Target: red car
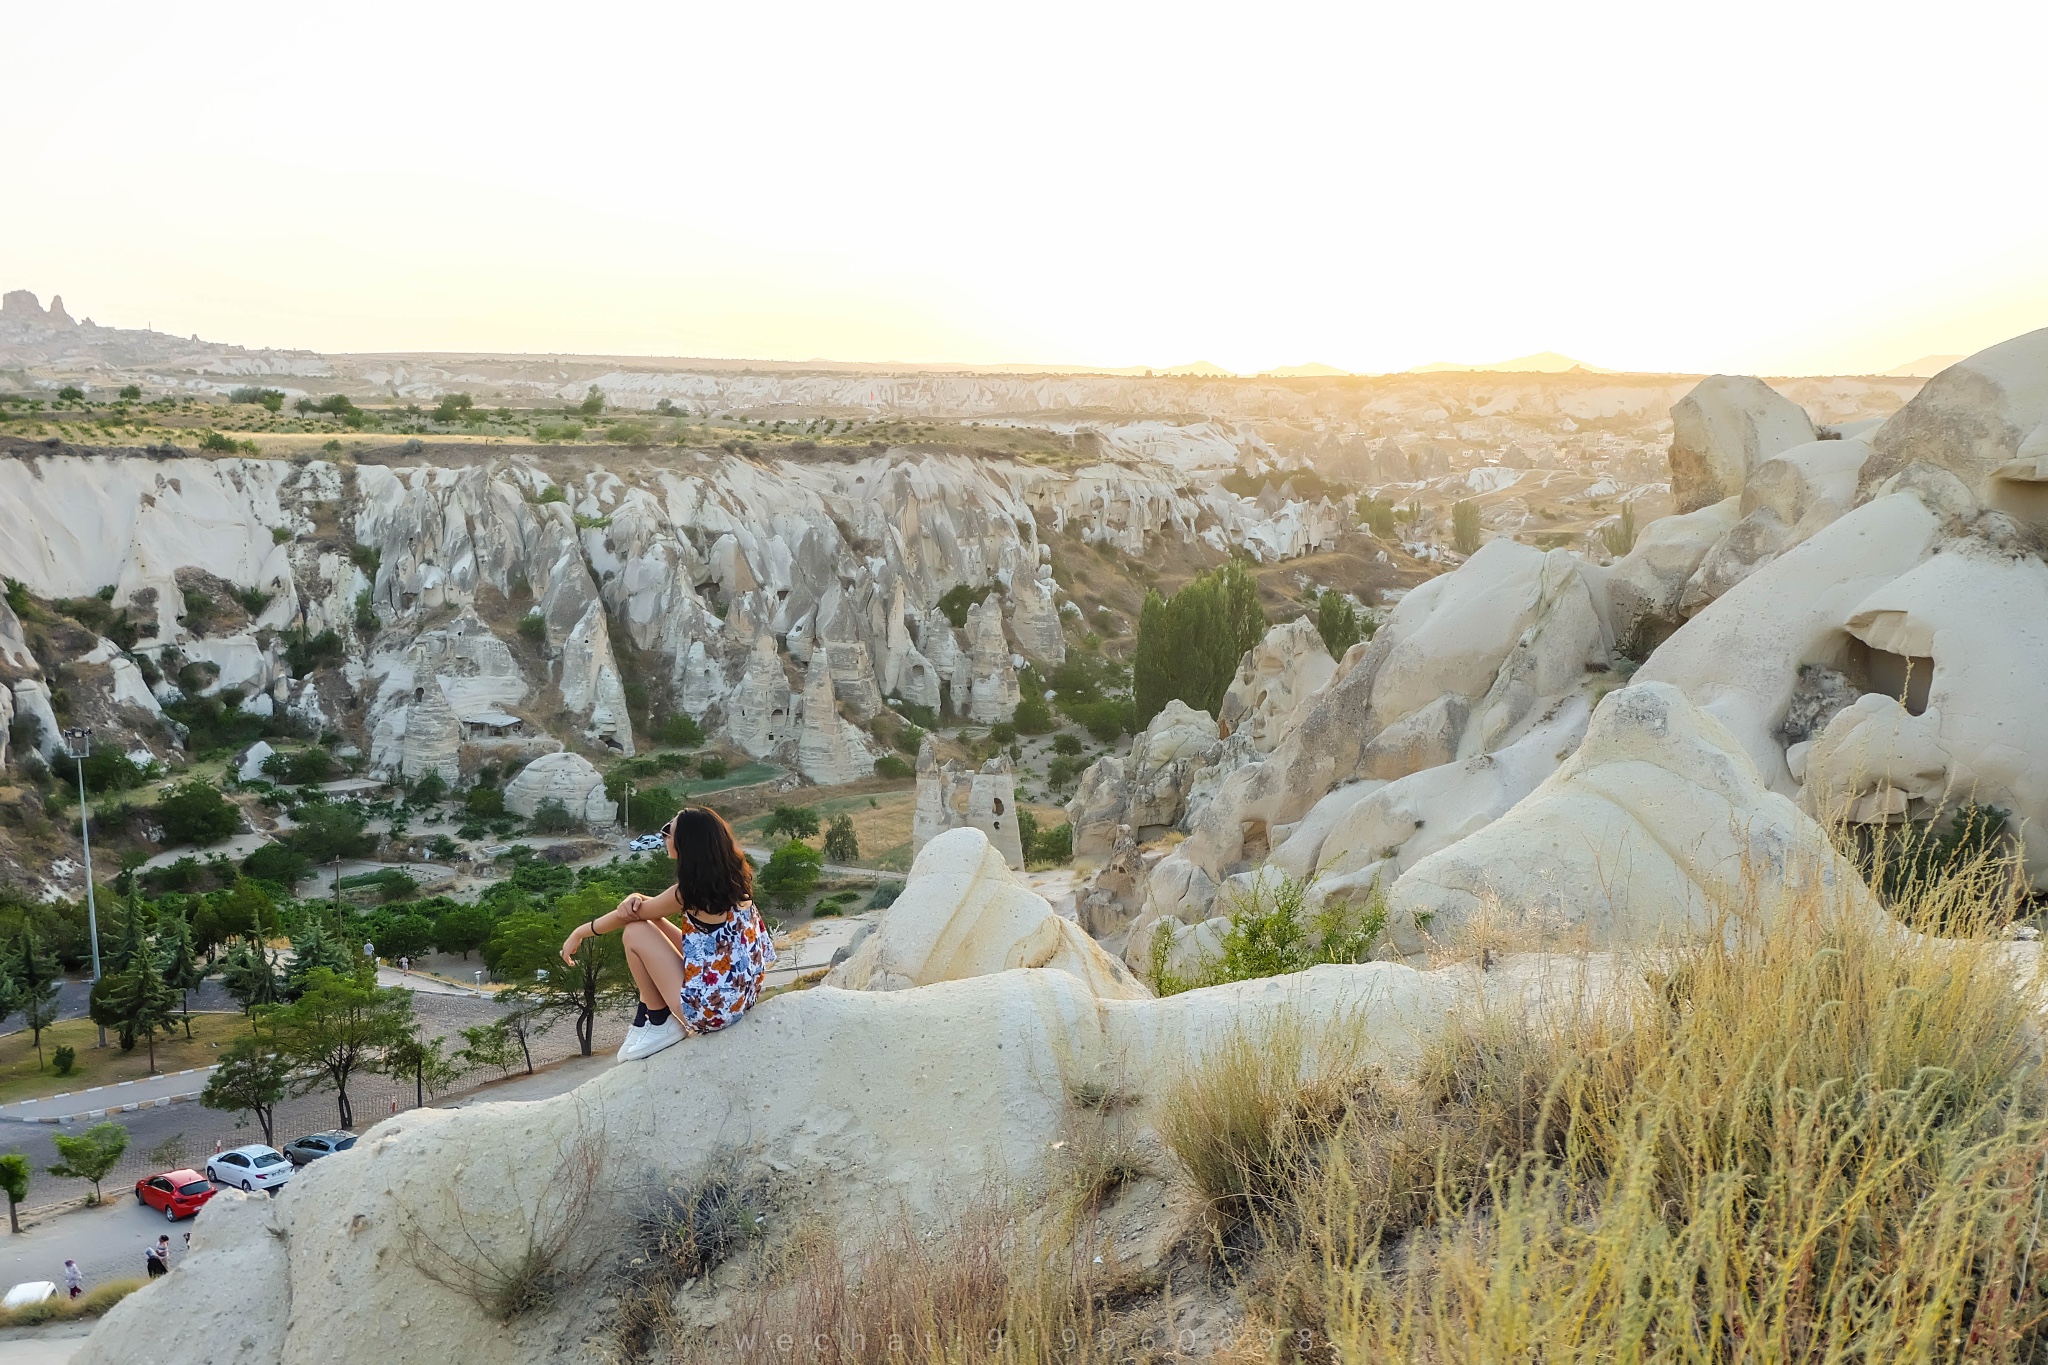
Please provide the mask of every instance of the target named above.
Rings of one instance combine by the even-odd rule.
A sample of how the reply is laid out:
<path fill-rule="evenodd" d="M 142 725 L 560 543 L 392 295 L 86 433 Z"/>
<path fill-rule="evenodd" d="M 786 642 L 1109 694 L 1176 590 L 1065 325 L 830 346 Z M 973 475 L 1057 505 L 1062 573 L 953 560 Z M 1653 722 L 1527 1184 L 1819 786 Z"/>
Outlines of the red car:
<path fill-rule="evenodd" d="M 135 1192 L 139 1203 L 162 1210 L 169 1221 L 191 1216 L 216 1193 L 215 1185 L 195 1171 L 183 1169 L 148 1177 L 137 1182 Z"/>

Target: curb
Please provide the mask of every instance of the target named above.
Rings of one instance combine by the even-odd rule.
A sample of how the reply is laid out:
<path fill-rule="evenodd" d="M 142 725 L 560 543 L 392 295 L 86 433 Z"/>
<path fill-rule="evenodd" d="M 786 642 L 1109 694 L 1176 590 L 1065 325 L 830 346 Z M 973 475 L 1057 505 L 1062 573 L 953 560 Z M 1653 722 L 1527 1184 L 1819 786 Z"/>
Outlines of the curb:
<path fill-rule="evenodd" d="M 127 1103 L 107 1102 L 97 1107 L 59 1115 L 23 1115 L 8 1113 L 0 1108 L 0 1122 L 55 1125 L 88 1119 L 97 1120 L 111 1115 L 161 1107 L 197 1099 L 203 1091 L 204 1088 Z M 46 1104 L 60 1099 L 98 1095 L 146 1083 L 136 1080 L 89 1088 L 78 1092 L 64 1092 L 30 1101 L 17 1101 L 17 1105 Z M 215 1068 L 205 1067 L 160 1074 L 156 1079 L 197 1074 L 210 1074 Z M 118 1096 L 108 1095 L 108 1101 L 116 1100 Z"/>

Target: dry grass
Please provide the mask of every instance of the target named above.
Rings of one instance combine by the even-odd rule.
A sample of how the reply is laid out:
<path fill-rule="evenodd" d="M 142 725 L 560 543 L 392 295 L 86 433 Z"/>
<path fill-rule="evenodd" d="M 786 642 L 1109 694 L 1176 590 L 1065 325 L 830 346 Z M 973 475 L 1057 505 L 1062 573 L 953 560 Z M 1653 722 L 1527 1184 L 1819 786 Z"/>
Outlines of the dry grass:
<path fill-rule="evenodd" d="M 1902 934 L 1788 912 L 1766 936 L 1690 948 L 1652 976 L 1623 1027 L 1615 1015 L 1542 1031 L 1495 1019 L 1454 1035 L 1432 1050 L 1413 1091 L 1387 1100 L 1369 1087 L 1297 1179 L 1260 1210 L 1263 1241 L 1248 1303 L 1271 1324 L 1348 1360 L 1997 1361 L 2048 1358 L 2043 1254 L 2036 1249 L 2048 1156 L 2048 1095 L 2035 1014 L 1992 943 L 1917 944 Z"/>
<path fill-rule="evenodd" d="M 0 1327 L 24 1327 L 59 1321 L 68 1321 L 102 1315 L 120 1301 L 146 1285 L 147 1281 L 141 1278 L 109 1280 L 88 1290 L 75 1300 L 69 1298 L 61 1291 L 45 1302 L 11 1310 L 0 1310 Z"/>

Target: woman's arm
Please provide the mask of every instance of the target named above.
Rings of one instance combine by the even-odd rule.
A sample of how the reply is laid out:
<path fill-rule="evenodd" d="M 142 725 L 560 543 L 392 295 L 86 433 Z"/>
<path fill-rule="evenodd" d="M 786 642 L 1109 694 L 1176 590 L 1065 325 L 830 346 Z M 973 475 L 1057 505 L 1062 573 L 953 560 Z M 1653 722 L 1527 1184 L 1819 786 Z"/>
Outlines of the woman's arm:
<path fill-rule="evenodd" d="M 583 943 L 594 933 L 612 933 L 631 922 L 664 919 L 681 912 L 681 906 L 673 886 L 654 896 L 631 893 L 613 910 L 573 929 L 560 950 L 563 959 L 572 965 Z"/>

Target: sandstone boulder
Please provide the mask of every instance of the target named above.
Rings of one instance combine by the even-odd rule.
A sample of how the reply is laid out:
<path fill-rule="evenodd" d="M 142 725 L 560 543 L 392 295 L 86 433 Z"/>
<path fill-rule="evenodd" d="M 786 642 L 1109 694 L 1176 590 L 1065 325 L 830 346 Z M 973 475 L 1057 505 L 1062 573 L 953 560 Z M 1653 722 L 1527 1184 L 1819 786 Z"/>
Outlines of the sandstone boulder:
<path fill-rule="evenodd" d="M 543 801 L 556 800 L 575 818 L 597 826 L 614 822 L 617 805 L 605 795 L 603 777 L 587 759 L 570 751 L 543 755 L 524 766 L 504 787 L 506 809 L 523 818 L 531 818 Z"/>
<path fill-rule="evenodd" d="M 1994 473 L 2018 457 L 2022 444 L 2048 420 L 2048 327 L 2006 341 L 1976 353 L 1935 375 L 1870 437 L 1873 455 L 1860 474 L 1861 487 L 1868 492 L 1915 461 L 1936 465 L 1956 475 L 1980 502 L 1990 500 Z"/>
<path fill-rule="evenodd" d="M 15 682 L 12 687 L 14 716 L 17 720 L 25 718 L 35 721 L 37 727 L 34 747 L 46 761 L 62 750 L 63 743 L 60 726 L 54 713 L 47 685 L 39 679 L 25 678 Z"/>
<path fill-rule="evenodd" d="M 1394 882 L 1388 900 L 1390 941 L 1409 956 L 1493 933 L 1509 945 L 1647 946 L 1710 930 L 1725 916 L 1739 923 L 1784 895 L 1814 895 L 1840 907 L 1874 908 L 1857 872 L 1834 849 L 1823 830 L 1791 801 L 1769 789 L 1737 738 L 1672 685 L 1640 682 L 1603 698 L 1577 751 L 1530 795 L 1483 828 L 1418 862 Z"/>
<path fill-rule="evenodd" d="M 1246 653 L 1218 709 L 1218 734 L 1228 736 L 1243 731 L 1257 752 L 1268 753 L 1296 726 L 1317 693 L 1330 681 L 1337 669 L 1312 621 L 1304 617 L 1273 627 Z"/>
<path fill-rule="evenodd" d="M 878 929 L 826 977 L 825 984 L 851 990 L 895 991 L 1025 967 L 1051 967 L 1075 977 L 1092 994 L 1103 999 L 1141 999 L 1150 994 L 1121 964 L 1106 954 L 1079 926 L 1054 914 L 1049 903 L 1014 879 L 1003 857 L 978 828 L 957 828 L 938 835 L 916 856 L 901 896 L 883 913 Z"/>
<path fill-rule="evenodd" d="M 1181 821 L 1195 775 L 1219 752 L 1218 726 L 1207 712 L 1195 710 L 1177 698 L 1171 699 L 1136 738 L 1128 755 L 1103 757 L 1085 771 L 1066 809 L 1073 830 L 1076 856 L 1103 856 L 1110 851 L 1118 826 L 1129 826 L 1141 842 L 1158 836 Z"/>
<path fill-rule="evenodd" d="M 1717 375 L 1703 380 L 1671 409 L 1674 429 L 1669 455 L 1673 494 L 1680 512 L 1687 514 L 1741 493 L 1752 468 L 1782 452 L 1815 439 L 1816 433 L 1808 413 L 1756 377 Z"/>
<path fill-rule="evenodd" d="M 1679 605 L 1687 584 L 1703 559 L 1739 520 L 1739 499 L 1731 497 L 1683 515 L 1659 518 L 1640 530 L 1634 547 L 1607 570 L 1604 576 L 1612 634 L 1639 660 L 1662 634 L 1676 627 L 1680 620 Z"/>

